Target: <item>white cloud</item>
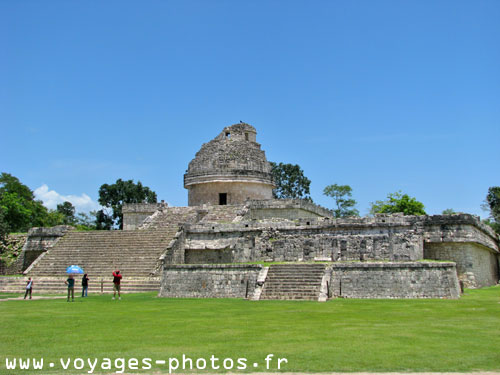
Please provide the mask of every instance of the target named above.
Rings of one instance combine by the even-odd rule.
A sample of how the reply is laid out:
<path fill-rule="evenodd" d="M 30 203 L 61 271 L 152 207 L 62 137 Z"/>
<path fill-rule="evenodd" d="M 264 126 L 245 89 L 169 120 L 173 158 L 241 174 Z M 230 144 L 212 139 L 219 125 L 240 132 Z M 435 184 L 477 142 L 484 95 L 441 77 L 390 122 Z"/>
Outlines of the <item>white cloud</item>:
<path fill-rule="evenodd" d="M 79 196 L 73 195 L 62 195 L 54 190 L 49 190 L 49 188 L 45 183 L 43 185 L 37 188 L 34 192 L 36 199 L 42 200 L 44 206 L 50 209 L 56 209 L 57 205 L 67 201 L 71 202 L 76 209 L 77 212 L 88 212 L 94 210 L 100 209 L 101 207 L 98 203 L 92 200 L 87 194 L 83 193 Z"/>

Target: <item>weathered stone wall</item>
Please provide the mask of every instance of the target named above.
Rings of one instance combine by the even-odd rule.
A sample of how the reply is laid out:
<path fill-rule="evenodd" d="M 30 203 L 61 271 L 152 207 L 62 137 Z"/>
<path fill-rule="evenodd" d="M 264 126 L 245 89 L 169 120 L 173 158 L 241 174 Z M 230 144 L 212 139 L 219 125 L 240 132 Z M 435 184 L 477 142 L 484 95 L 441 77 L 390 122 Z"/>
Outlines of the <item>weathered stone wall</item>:
<path fill-rule="evenodd" d="M 226 181 L 215 181 L 208 183 L 202 183 L 189 186 L 188 201 L 189 206 L 199 206 L 206 204 L 219 205 L 219 193 L 227 193 L 227 205 L 242 203 L 249 199 L 272 199 L 272 193 L 273 185 L 269 183 L 253 182 L 246 181 L 244 182 L 238 182 L 233 179 Z"/>
<path fill-rule="evenodd" d="M 12 275 L 21 273 L 23 270 L 23 256 L 22 250 L 27 240 L 27 234 L 11 234 L 6 237 L 5 242 L 0 243 L 0 275 Z"/>
<path fill-rule="evenodd" d="M 227 248 L 222 249 L 186 249 L 185 254 L 185 264 L 222 264 L 233 263 L 233 255 L 231 249 Z"/>
<path fill-rule="evenodd" d="M 406 262 L 402 263 L 343 263 L 331 264 L 330 296 L 334 297 L 355 298 L 459 298 L 460 292 L 456 270 L 454 263 Z"/>
<path fill-rule="evenodd" d="M 291 221 L 252 222 L 231 224 L 186 225 L 186 249 L 232 249 L 232 262 L 271 261 L 300 261 L 323 260 L 336 261 L 351 260 L 355 261 L 366 260 L 383 260 L 406 261 L 423 259 L 423 239 L 421 226 L 405 223 L 398 217 L 381 219 L 359 219 L 355 222 L 351 220 L 306 219 Z"/>
<path fill-rule="evenodd" d="M 5 260 L 1 259 L 0 260 L 0 275 L 14 275 L 22 273 L 22 262 L 19 261 L 19 259 L 13 262 L 14 263 L 7 264 Z"/>
<path fill-rule="evenodd" d="M 440 242 L 442 243 L 425 243 L 424 248 L 424 254 L 426 259 L 446 260 L 455 262 L 457 266 L 457 270 L 460 280 L 464 282 L 464 286 L 468 288 L 477 288 L 496 284 L 499 279 L 498 255 L 488 248 L 480 244 L 474 243 Z"/>
<path fill-rule="evenodd" d="M 199 298 L 245 298 L 253 294 L 257 280 L 258 275 L 262 267 L 258 265 L 177 265 L 167 265 L 164 267 L 159 296 L 164 297 Z"/>
<path fill-rule="evenodd" d="M 311 218 L 326 217 L 333 218 L 333 212 L 320 206 L 304 200 L 280 199 L 273 199 L 271 200 L 252 201 L 247 202 L 248 212 L 245 218 L 251 220 L 276 219 L 282 219 L 291 220 Z"/>
<path fill-rule="evenodd" d="M 499 251 L 499 238 L 492 228 L 482 223 L 478 217 L 470 214 L 456 214 L 452 215 L 439 215 L 415 217 L 424 224 L 425 231 L 425 235 L 424 239 L 426 243 L 455 242 L 463 242 L 468 243 L 473 242 L 489 248 L 498 253 Z"/>
<path fill-rule="evenodd" d="M 42 254 L 50 248 L 73 227 L 62 225 L 49 228 L 39 227 L 31 228 L 28 233 L 28 237 L 23 249 L 21 256 L 22 262 L 22 272 L 26 271 L 33 262 Z"/>
<path fill-rule="evenodd" d="M 164 202 L 160 203 L 146 203 L 124 204 L 122 209 L 123 217 L 123 230 L 134 230 L 140 227 L 144 220 L 149 217 L 157 211 L 168 206 Z"/>
<path fill-rule="evenodd" d="M 419 234 L 412 231 L 398 232 L 387 231 L 377 234 L 368 233 L 362 234 L 347 231 L 319 230 L 315 229 L 279 230 L 264 230 L 261 236 L 256 239 L 256 255 L 261 259 L 276 261 L 305 261 L 318 260 L 341 261 L 392 260 L 396 261 L 417 260 L 423 258 L 422 238 Z"/>

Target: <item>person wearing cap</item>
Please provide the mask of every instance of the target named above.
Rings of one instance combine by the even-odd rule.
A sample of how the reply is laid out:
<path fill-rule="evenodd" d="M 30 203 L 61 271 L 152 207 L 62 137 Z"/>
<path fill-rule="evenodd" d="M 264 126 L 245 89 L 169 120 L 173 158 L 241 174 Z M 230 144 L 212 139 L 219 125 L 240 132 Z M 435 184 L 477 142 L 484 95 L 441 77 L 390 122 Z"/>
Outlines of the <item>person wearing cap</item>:
<path fill-rule="evenodd" d="M 114 300 L 116 296 L 117 291 L 118 293 L 118 299 L 121 300 L 120 289 L 120 285 L 122 277 L 119 270 L 117 270 L 113 272 L 113 278 L 114 276 L 113 283 L 113 288 L 114 292 L 113 299 Z"/>

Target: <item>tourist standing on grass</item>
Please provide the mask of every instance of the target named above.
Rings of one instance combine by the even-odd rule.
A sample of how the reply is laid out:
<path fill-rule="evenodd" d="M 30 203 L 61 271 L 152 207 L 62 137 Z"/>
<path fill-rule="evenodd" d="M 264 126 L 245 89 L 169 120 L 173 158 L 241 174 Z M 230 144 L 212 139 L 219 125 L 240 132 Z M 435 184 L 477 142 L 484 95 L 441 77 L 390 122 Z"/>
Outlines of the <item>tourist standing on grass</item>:
<path fill-rule="evenodd" d="M 86 273 L 85 273 L 82 278 L 82 297 L 87 297 L 88 291 L 88 283 L 89 279 Z"/>
<path fill-rule="evenodd" d="M 117 291 L 118 293 L 118 299 L 121 300 L 120 290 L 121 284 L 122 275 L 121 275 L 119 270 L 116 270 L 113 274 L 114 279 L 113 280 L 113 288 L 114 292 L 113 299 L 114 300 L 116 296 Z"/>
<path fill-rule="evenodd" d="M 25 296 L 24 294 L 24 298 L 25 300 L 27 296 L 29 293 L 29 299 L 32 299 L 32 293 L 33 281 L 30 276 L 27 282 Z"/>
<path fill-rule="evenodd" d="M 75 280 L 73 277 L 73 275 L 69 275 L 69 276 L 65 283 L 68 285 L 68 290 L 67 301 L 68 303 L 70 299 L 70 295 L 71 293 L 72 301 L 74 301 L 74 290 Z"/>

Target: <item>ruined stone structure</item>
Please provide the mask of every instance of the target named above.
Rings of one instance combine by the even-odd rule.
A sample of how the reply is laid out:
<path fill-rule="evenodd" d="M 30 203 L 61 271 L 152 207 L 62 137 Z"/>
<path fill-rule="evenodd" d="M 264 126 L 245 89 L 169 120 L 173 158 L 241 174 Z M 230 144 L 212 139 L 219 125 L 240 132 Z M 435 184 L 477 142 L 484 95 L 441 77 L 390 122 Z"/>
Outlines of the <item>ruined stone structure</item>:
<path fill-rule="evenodd" d="M 49 279 L 63 273 L 69 262 L 82 266 L 88 274 L 103 280 L 110 275 L 113 269 L 121 268 L 126 281 L 124 291 L 159 290 L 159 295 L 165 297 L 222 297 L 259 299 L 306 299 L 324 301 L 330 298 L 458 298 L 460 294 L 459 282 L 470 289 L 497 284 L 499 276 L 499 237 L 476 216 L 464 214 L 427 216 L 379 215 L 372 217 L 334 219 L 331 211 L 306 201 L 272 199 L 272 182 L 269 165 L 256 139 L 255 129 L 246 123 L 226 127 L 218 137 L 204 145 L 190 164 L 184 180 L 189 192 L 189 207 L 170 207 L 165 204 L 132 204 L 123 206 L 124 231 L 72 232 L 67 228 L 31 230 L 23 252 L 23 270 L 26 275 L 37 277 L 37 289 L 51 291 L 49 286 L 62 281 Z M 0 290 L 9 290 L 24 282 L 22 278 L 0 278 Z M 108 277 L 107 285 L 101 284 L 101 290 L 111 291 L 111 281 Z M 99 285 L 90 285 L 90 291 L 99 290 Z"/>
<path fill-rule="evenodd" d="M 245 122 L 227 127 L 214 139 L 204 144 L 189 165 L 187 172 L 184 176 L 184 187 L 189 190 L 188 197 L 188 206 L 200 206 L 204 204 L 222 205 L 231 204 L 240 204 L 247 200 L 272 199 L 273 184 L 270 165 L 267 161 L 264 153 L 256 141 L 256 129 Z"/>
<path fill-rule="evenodd" d="M 259 262 L 326 263 L 325 275 L 328 281 L 327 294 L 331 296 L 366 298 L 392 298 L 439 297 L 456 298 L 459 278 L 466 287 L 474 288 L 493 285 L 498 281 L 498 238 L 490 228 L 483 225 L 477 217 L 465 214 L 426 216 L 381 215 L 371 218 L 357 218 L 335 219 L 328 217 L 307 218 L 294 220 L 278 219 L 246 219 L 256 215 L 263 216 L 265 211 L 258 215 L 255 209 L 248 209 L 246 215 L 230 223 L 187 223 L 182 226 L 179 236 L 163 256 L 165 277 L 162 292 L 166 296 L 180 296 L 178 289 L 173 295 L 165 282 L 172 279 L 170 273 L 180 272 L 170 264 L 237 264 Z M 208 268 L 183 267 L 183 275 L 192 274 L 194 279 L 211 278 Z M 209 291 L 205 285 L 206 296 L 225 296 L 227 291 Z M 319 299 L 320 287 L 318 283 L 316 295 Z M 277 206 L 277 201 L 270 201 L 273 206 Z M 283 210 L 289 202 L 283 201 Z M 449 253 L 435 249 L 448 249 Z M 265 202 L 258 202 L 261 208 Z"/>

